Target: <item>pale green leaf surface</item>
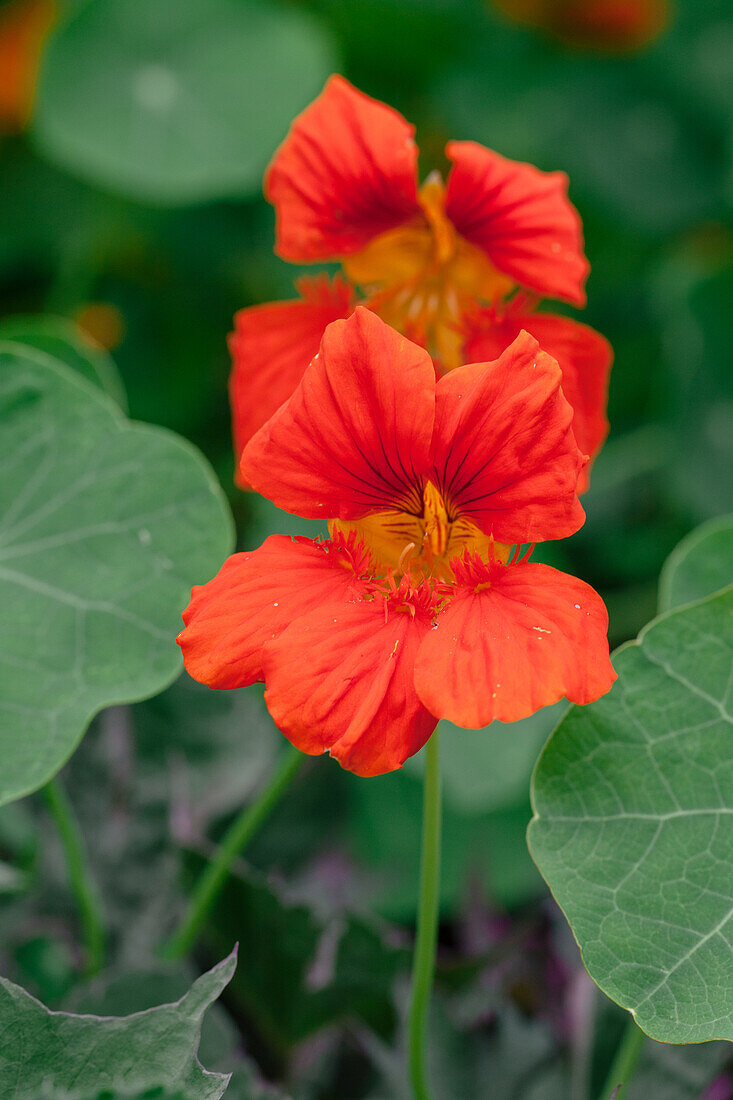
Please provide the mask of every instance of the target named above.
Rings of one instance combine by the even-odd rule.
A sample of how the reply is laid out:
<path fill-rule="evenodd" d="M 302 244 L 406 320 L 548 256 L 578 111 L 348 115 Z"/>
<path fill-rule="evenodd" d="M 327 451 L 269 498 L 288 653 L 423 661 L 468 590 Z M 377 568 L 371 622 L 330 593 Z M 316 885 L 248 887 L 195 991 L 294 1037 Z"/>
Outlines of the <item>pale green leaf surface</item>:
<path fill-rule="evenodd" d="M 42 68 L 34 117 L 35 138 L 45 153 L 63 166 L 93 182 L 134 198 L 172 204 L 260 192 L 262 172 L 293 118 L 318 93 L 335 64 L 327 38 L 313 17 L 290 6 L 241 0 L 96 0 L 81 6 L 49 40 Z"/>
<path fill-rule="evenodd" d="M 203 1015 L 229 982 L 235 970 L 236 957 L 234 953 L 203 976 L 177 1001 L 124 1017 L 77 1015 L 50 1011 L 26 991 L 6 979 L 0 977 L 0 1094 L 4 1100 L 94 1100 L 102 1094 L 106 1100 L 135 1100 L 149 1094 L 169 1100 L 219 1100 L 226 1090 L 229 1075 L 209 1072 L 200 1066 L 197 1055 Z"/>
<path fill-rule="evenodd" d="M 0 638 L 0 804 L 29 793 L 47 781 L 69 757 L 94 714 L 107 705 L 144 698 L 161 690 L 180 672 L 181 660 L 175 637 L 193 584 L 208 581 L 232 547 L 232 524 L 226 503 L 206 463 L 191 446 L 168 431 L 128 422 L 108 399 L 43 353 L 0 343 L 0 594 L 4 622 Z"/>
<path fill-rule="evenodd" d="M 123 411 L 127 411 L 127 401 L 123 382 L 112 359 L 106 351 L 96 345 L 68 318 L 43 315 L 39 316 L 14 316 L 0 321 L 0 341 L 7 340 L 40 350 L 58 359 L 100 388 L 118 404 Z"/>
<path fill-rule="evenodd" d="M 666 561 L 660 579 L 659 604 L 661 612 L 705 597 L 725 587 L 733 581 L 733 515 L 710 521 L 693 530 L 675 549 Z"/>
<path fill-rule="evenodd" d="M 733 690 L 733 587 L 719 594 L 657 619 L 613 658 L 620 677 L 608 695 L 585 708 L 573 707 L 558 727 L 539 760 L 532 785 L 535 816 L 529 828 L 530 851 L 566 915 L 580 945 L 587 970 L 606 994 L 633 1013 L 642 1030 L 665 1043 L 733 1039 L 733 768 L 731 705 Z"/>

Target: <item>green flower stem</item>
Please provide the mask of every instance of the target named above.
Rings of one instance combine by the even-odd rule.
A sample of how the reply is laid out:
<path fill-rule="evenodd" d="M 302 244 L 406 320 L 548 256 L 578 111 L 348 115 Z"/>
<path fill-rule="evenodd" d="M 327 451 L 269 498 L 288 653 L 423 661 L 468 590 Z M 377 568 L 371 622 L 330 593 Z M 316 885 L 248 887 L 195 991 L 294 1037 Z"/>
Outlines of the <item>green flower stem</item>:
<path fill-rule="evenodd" d="M 626 1028 L 604 1087 L 601 1093 L 600 1100 L 608 1100 L 612 1097 L 616 1100 L 622 1100 L 633 1075 L 646 1037 L 636 1024 L 634 1020 L 630 1015 Z"/>
<path fill-rule="evenodd" d="M 87 863 L 81 832 L 68 796 L 57 776 L 43 788 L 46 803 L 59 835 L 66 862 L 70 885 L 78 906 L 85 953 L 85 972 L 90 975 L 96 974 L 104 965 L 105 945 L 105 932 L 101 912 L 101 902 Z"/>
<path fill-rule="evenodd" d="M 292 749 L 284 754 L 281 762 L 269 783 L 256 800 L 245 807 L 230 827 L 216 853 L 196 884 L 182 921 L 178 928 L 162 950 L 163 957 L 172 960 L 179 959 L 187 954 L 193 946 L 208 915 L 224 885 L 231 866 L 277 803 L 303 763 L 305 756 L 298 750 Z"/>
<path fill-rule="evenodd" d="M 408 1019 L 409 1074 L 415 1100 L 430 1100 L 425 1063 L 429 1001 L 434 975 L 439 909 L 441 823 L 441 784 L 439 760 L 439 740 L 437 730 L 429 740 L 426 749 L 426 763 L 424 787 L 420 897 L 417 924 L 417 933 L 413 963 L 412 985 Z"/>

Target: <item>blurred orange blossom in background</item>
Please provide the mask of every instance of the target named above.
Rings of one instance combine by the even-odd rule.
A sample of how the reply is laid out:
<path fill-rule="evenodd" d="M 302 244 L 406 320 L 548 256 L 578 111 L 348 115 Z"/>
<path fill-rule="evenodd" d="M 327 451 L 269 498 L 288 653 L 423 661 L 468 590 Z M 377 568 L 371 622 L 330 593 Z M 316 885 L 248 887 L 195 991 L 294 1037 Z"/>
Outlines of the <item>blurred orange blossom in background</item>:
<path fill-rule="evenodd" d="M 0 7 L 0 131 L 11 133 L 22 131 L 30 120 L 42 48 L 57 15 L 57 6 L 54 0 L 14 0 L 10 4 Z"/>

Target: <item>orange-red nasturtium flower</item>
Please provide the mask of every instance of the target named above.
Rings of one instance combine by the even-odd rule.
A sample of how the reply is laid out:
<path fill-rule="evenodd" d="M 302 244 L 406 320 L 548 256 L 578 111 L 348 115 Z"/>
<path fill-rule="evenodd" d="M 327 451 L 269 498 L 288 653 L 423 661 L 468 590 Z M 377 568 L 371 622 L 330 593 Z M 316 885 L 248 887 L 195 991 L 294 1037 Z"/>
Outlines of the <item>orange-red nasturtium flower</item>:
<path fill-rule="evenodd" d="M 363 776 L 392 771 L 423 746 L 441 717 L 470 728 L 519 719 L 563 697 L 584 704 L 607 692 L 615 676 L 608 657 L 606 609 L 589 585 L 547 566 L 518 558 L 522 544 L 572 535 L 585 521 L 575 488 L 586 459 L 576 446 L 558 364 L 525 332 L 494 362 L 461 366 L 438 380 L 429 354 L 361 307 L 349 319 L 331 323 L 294 393 L 248 443 L 242 457 L 242 476 L 278 506 L 302 516 L 328 519 L 330 538 L 322 541 L 273 535 L 256 551 L 232 555 L 212 581 L 193 590 L 179 642 L 189 674 L 214 688 L 235 688 L 264 679 L 266 703 L 277 726 L 293 744 L 310 755 L 329 751 L 344 767 Z"/>
<path fill-rule="evenodd" d="M 266 173 L 265 194 L 276 210 L 276 252 L 286 260 L 301 263 L 339 259 L 343 273 L 332 281 L 324 276 L 299 280 L 299 299 L 240 310 L 230 342 L 233 364 L 230 386 L 235 450 L 238 458 L 250 438 L 293 391 L 318 347 L 326 323 L 349 316 L 358 300 L 399 331 L 428 350 L 440 375 L 475 357 L 467 342 L 483 339 L 491 352 L 477 358 L 495 358 L 521 330 L 541 329 L 562 369 L 566 394 L 575 411 L 574 431 L 584 454 L 595 456 L 607 434 L 606 405 L 611 348 L 601 335 L 569 319 L 535 311 L 541 298 L 550 296 L 582 307 L 588 264 L 584 256 L 580 216 L 567 198 L 567 179 L 562 172 L 547 173 L 508 159 L 471 141 L 451 141 L 445 151 L 452 165 L 445 184 L 435 172 L 418 188 L 415 130 L 398 112 L 358 91 L 340 76 L 332 76 L 318 98 L 296 120 Z M 245 486 L 240 466 L 237 480 Z"/>

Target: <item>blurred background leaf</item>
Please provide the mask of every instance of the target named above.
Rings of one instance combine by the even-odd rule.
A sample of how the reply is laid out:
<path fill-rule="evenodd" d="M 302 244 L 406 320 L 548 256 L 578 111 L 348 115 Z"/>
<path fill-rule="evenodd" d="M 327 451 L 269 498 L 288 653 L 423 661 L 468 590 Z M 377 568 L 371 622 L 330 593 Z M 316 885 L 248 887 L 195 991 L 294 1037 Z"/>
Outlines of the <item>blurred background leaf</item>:
<path fill-rule="evenodd" d="M 659 603 L 661 612 L 701 599 L 725 587 L 733 581 L 733 516 L 728 516 L 705 523 L 685 538 L 668 559 L 661 574 Z"/>
<path fill-rule="evenodd" d="M 391 1035 L 395 1023 L 392 990 L 396 975 L 406 965 L 410 953 L 389 942 L 375 922 L 341 913 L 317 913 L 317 909 L 288 896 L 288 890 L 241 866 L 229 879 L 209 925 L 208 938 L 213 950 L 233 938 L 257 947 L 246 954 L 231 990 L 234 998 L 249 1016 L 257 1033 L 279 1052 L 331 1023 L 356 1015 L 382 1035 Z M 191 853 L 191 871 L 201 870 L 201 859 Z"/>
<path fill-rule="evenodd" d="M 133 0 L 91 0 L 75 9 L 55 30 L 45 52 L 34 115 L 34 133 L 39 146 L 50 158 L 92 182 L 135 198 L 167 204 L 199 202 L 223 195 L 246 195 L 258 191 L 262 173 L 271 153 L 272 134 L 284 132 L 293 116 L 314 96 L 336 63 L 326 38 L 311 18 L 288 7 L 247 0 L 152 0 L 142 5 Z"/>
<path fill-rule="evenodd" d="M 74 323 L 63 317 L 43 316 L 8 317 L 0 322 L 0 340 L 15 342 L 22 346 L 35 348 L 60 361 L 100 388 L 125 411 L 127 402 L 123 384 L 113 360 L 103 348 L 94 344 Z"/>
<path fill-rule="evenodd" d="M 525 798 L 530 774 L 542 746 L 566 709 L 566 704 L 560 703 L 541 710 L 521 722 L 509 723 L 495 722 L 483 730 L 465 730 L 446 721 L 440 723 L 443 757 L 441 764 L 445 798 L 450 806 L 465 814 L 488 812 L 516 805 Z M 406 762 L 406 769 L 410 774 L 422 776 L 424 771 L 424 754 L 420 753 Z"/>

